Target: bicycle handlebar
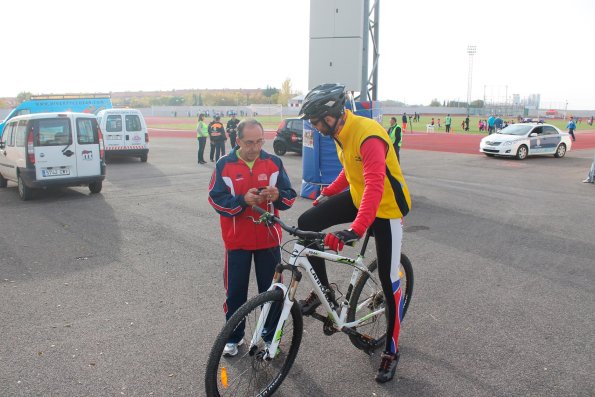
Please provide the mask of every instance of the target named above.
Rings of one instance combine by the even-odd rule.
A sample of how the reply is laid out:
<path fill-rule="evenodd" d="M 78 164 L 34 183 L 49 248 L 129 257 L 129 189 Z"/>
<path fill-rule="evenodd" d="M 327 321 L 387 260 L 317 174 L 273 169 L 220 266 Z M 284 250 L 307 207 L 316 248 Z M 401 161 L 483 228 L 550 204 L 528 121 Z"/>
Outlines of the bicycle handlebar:
<path fill-rule="evenodd" d="M 296 227 L 289 226 L 284 223 L 281 219 L 268 212 L 256 205 L 252 205 L 252 209 L 260 214 L 260 220 L 269 223 L 275 223 L 279 224 L 281 228 L 290 234 L 295 236 L 301 238 L 308 240 L 324 240 L 326 234 L 324 233 L 309 231 L 305 231 L 301 230 Z"/>

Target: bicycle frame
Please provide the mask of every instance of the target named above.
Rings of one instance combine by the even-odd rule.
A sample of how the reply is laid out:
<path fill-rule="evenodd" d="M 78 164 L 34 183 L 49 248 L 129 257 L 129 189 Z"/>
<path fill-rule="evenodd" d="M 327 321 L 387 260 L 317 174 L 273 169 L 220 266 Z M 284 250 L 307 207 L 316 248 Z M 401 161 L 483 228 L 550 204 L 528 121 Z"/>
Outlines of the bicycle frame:
<path fill-rule="evenodd" d="M 367 235 L 360 253 L 355 260 L 341 255 L 329 253 L 305 247 L 301 242 L 296 243 L 288 261 L 289 265 L 278 265 L 269 291 L 276 289 L 282 289 L 285 297 L 283 307 L 271 343 L 268 347 L 265 358 L 272 359 L 277 355 L 279 343 L 281 339 L 284 324 L 290 314 L 298 284 L 301 280 L 301 274 L 298 269 L 304 270 L 313 285 L 315 294 L 319 297 L 322 305 L 337 329 L 346 332 L 371 317 L 376 316 L 384 312 L 384 307 L 352 322 L 345 322 L 349 308 L 349 299 L 356 282 L 363 272 L 368 272 L 363 263 L 364 253 L 369 239 Z M 354 267 L 347 293 L 339 306 L 339 311 L 335 310 L 332 301 L 322 292 L 322 284 L 307 257 L 317 257 L 337 263 L 348 263 Z M 249 348 L 250 349 L 257 344 L 271 307 L 271 303 L 266 303 L 261 312 Z M 290 270 L 295 274 L 289 287 L 280 282 L 282 270 Z M 368 303 L 369 299 L 359 304 L 356 311 Z"/>

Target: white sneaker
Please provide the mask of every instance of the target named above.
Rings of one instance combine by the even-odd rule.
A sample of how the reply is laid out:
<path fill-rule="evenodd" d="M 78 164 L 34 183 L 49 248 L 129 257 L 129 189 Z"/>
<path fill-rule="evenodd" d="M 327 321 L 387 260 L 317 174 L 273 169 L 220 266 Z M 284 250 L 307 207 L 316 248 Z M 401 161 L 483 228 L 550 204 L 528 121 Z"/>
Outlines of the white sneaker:
<path fill-rule="evenodd" d="M 588 178 L 584 180 L 583 179 L 582 183 L 592 183 L 590 179 Z"/>
<path fill-rule="evenodd" d="M 238 353 L 238 347 L 242 345 L 243 345 L 244 342 L 242 338 L 238 343 L 228 343 L 226 344 L 223 352 L 223 356 L 228 357 L 233 357 L 237 355 Z"/>

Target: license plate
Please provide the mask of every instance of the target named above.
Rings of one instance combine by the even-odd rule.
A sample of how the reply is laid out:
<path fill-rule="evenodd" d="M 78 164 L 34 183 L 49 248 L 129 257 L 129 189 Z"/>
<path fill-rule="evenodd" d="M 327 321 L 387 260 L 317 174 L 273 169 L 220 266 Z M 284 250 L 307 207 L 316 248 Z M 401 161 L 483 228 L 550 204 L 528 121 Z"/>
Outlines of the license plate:
<path fill-rule="evenodd" d="M 42 170 L 42 176 L 47 177 L 53 176 L 57 176 L 70 175 L 70 169 L 66 168 L 63 169 L 61 168 L 57 169 L 46 169 Z"/>
<path fill-rule="evenodd" d="M 117 135 L 108 135 L 107 138 L 111 140 L 117 140 L 121 139 L 121 136 Z"/>

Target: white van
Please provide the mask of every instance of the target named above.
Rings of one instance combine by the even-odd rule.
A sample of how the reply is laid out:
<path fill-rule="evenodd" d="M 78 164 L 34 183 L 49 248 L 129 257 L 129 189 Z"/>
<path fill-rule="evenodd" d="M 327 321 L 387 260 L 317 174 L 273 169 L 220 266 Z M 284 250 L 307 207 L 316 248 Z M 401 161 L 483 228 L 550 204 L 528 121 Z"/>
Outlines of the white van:
<path fill-rule="evenodd" d="M 92 193 L 100 193 L 105 175 L 105 167 L 103 138 L 94 114 L 65 112 L 63 113 L 38 113 L 14 117 L 6 123 L 0 141 L 0 187 L 6 187 L 9 180 L 17 183 L 19 197 L 23 200 L 29 200 L 32 196 L 32 189 L 41 188 L 75 186 L 87 185 Z"/>
<path fill-rule="evenodd" d="M 146 124 L 141 112 L 136 109 L 107 109 L 99 112 L 97 116 L 100 127 L 104 134 L 105 142 L 106 156 L 118 155 L 133 156 L 138 156 L 142 162 L 146 162 L 148 158 L 149 148 L 149 138 Z"/>

